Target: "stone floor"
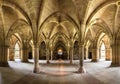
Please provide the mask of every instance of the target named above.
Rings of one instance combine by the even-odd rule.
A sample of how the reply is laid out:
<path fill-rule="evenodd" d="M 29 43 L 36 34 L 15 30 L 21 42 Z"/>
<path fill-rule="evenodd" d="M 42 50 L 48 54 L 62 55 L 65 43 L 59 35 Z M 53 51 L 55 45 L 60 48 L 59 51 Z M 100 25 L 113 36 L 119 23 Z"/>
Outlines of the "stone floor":
<path fill-rule="evenodd" d="M 79 66 L 78 65 L 79 61 L 74 61 L 74 63 L 73 64 L 69 64 L 69 61 L 57 60 L 59 61 L 51 61 L 51 63 L 50 64 L 46 64 L 46 61 L 39 61 L 40 63 L 40 72 L 38 74 L 32 73 L 33 67 L 33 60 L 29 60 L 31 61 L 28 63 L 22 63 L 18 61 L 17 62 L 11 61 L 9 61 L 9 63 L 10 67 L 0 67 L 0 84 L 120 84 L 120 67 L 109 67 L 111 62 L 109 61 L 101 61 L 96 63 L 88 61 L 85 61 L 84 65 L 87 73 L 81 74 L 75 72 L 77 71 Z"/>

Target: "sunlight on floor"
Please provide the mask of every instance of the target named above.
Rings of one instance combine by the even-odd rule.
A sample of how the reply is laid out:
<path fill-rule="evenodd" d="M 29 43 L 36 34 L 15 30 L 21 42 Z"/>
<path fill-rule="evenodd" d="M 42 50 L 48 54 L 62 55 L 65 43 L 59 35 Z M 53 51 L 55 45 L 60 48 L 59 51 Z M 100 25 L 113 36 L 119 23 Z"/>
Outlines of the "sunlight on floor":
<path fill-rule="evenodd" d="M 0 82 L 5 82 L 0 84 L 8 84 L 7 80 L 8 82 L 9 80 L 9 84 L 43 84 L 104 84 L 119 84 L 120 82 L 118 79 L 120 78 L 120 70 L 119 72 L 120 67 L 115 68 L 113 67 L 109 67 L 109 66 L 111 62 L 109 61 L 101 61 L 96 63 L 94 62 L 90 62 L 89 60 L 85 60 L 84 62 L 84 66 L 87 72 L 88 73 L 82 74 L 75 73 L 78 69 L 78 67 L 79 61 L 77 60 L 72 61 L 75 63 L 71 64 L 70 65 L 69 61 L 63 60 L 58 60 L 50 61 L 50 64 L 48 64 L 47 65 L 46 60 L 39 60 L 40 68 L 40 72 L 36 74 L 34 72 L 33 74 L 34 64 L 33 62 L 26 63 L 13 61 L 9 61 L 10 68 L 0 68 L 1 73 L 0 78 L 1 81 Z M 115 79 L 111 83 L 110 82 L 111 79 Z M 116 77 L 116 79 L 113 78 Z M 34 60 L 29 60 L 32 61 Z M 114 82 L 116 83 L 113 83 Z"/>

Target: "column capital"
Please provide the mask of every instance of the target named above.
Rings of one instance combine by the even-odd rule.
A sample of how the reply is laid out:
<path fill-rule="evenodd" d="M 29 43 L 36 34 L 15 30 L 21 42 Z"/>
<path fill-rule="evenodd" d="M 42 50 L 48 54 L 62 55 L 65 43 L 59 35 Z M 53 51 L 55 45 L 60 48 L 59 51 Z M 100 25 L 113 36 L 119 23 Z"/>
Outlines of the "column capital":
<path fill-rule="evenodd" d="M 79 42 L 79 46 L 84 46 L 84 42 Z"/>
<path fill-rule="evenodd" d="M 23 44 L 22 48 L 24 49 L 28 49 L 29 48 L 29 44 L 28 43 L 24 43 L 26 44 Z"/>
<path fill-rule="evenodd" d="M 35 48 L 39 48 L 39 43 L 38 42 L 34 42 L 33 48 L 34 47 Z"/>

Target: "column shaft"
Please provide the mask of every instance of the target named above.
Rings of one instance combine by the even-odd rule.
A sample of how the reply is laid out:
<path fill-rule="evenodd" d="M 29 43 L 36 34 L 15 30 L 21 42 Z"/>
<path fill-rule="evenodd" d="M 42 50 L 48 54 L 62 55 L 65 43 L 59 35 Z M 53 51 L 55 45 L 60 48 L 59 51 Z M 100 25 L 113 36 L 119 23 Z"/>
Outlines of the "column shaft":
<path fill-rule="evenodd" d="M 83 73 L 86 72 L 83 65 L 84 63 L 84 47 L 85 46 L 81 45 L 79 47 L 79 58 L 80 56 L 79 62 L 80 66 L 78 71 L 79 73 Z"/>
<path fill-rule="evenodd" d="M 49 61 L 49 49 L 47 47 L 46 51 L 47 63 L 51 63 Z"/>
<path fill-rule="evenodd" d="M 120 50 L 119 52 L 120 48 L 120 40 L 115 40 L 114 44 L 112 46 L 112 62 L 111 66 L 120 66 L 120 55 L 119 57 L 120 53 Z"/>
<path fill-rule="evenodd" d="M 10 61 L 14 61 L 14 57 L 15 51 L 14 53 L 14 48 L 9 48 L 9 59 Z"/>
<path fill-rule="evenodd" d="M 108 48 L 106 50 L 106 60 L 109 61 L 111 60 L 111 50 L 112 49 Z"/>
<path fill-rule="evenodd" d="M 28 62 L 28 48 L 26 47 L 25 46 L 22 50 L 22 62 Z"/>
<path fill-rule="evenodd" d="M 93 48 L 92 51 L 92 62 L 98 62 L 99 60 L 97 49 L 98 48 Z"/>
<path fill-rule="evenodd" d="M 8 66 L 8 58 L 9 52 L 8 54 L 9 49 L 8 51 L 9 47 L 8 45 L 2 45 L 4 46 L 0 46 L 0 66 L 4 67 Z"/>
<path fill-rule="evenodd" d="M 88 48 L 85 48 L 85 58 L 87 61 L 88 57 Z"/>
<path fill-rule="evenodd" d="M 70 62 L 72 65 L 73 61 L 73 48 L 71 46 L 70 51 Z"/>
<path fill-rule="evenodd" d="M 39 72 L 39 47 L 34 47 L 34 53 L 33 51 L 34 55 L 34 71 L 32 72 L 37 73 Z"/>
<path fill-rule="evenodd" d="M 51 49 L 51 61 L 53 58 L 53 51 Z"/>

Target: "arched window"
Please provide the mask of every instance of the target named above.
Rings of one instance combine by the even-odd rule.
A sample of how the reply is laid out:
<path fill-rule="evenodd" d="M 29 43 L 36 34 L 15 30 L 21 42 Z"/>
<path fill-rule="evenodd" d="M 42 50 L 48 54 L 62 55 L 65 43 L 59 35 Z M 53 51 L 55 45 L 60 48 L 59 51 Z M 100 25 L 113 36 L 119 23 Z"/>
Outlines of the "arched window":
<path fill-rule="evenodd" d="M 105 50 L 106 52 L 105 48 L 105 44 L 103 42 L 101 45 L 100 51 L 101 49 L 100 53 L 101 51 L 101 59 L 105 59 L 105 54 L 106 56 L 105 52 L 106 54 Z"/>
<path fill-rule="evenodd" d="M 15 60 L 18 59 L 20 59 L 20 47 L 18 43 L 18 41 L 15 45 L 15 57 L 14 55 Z"/>

